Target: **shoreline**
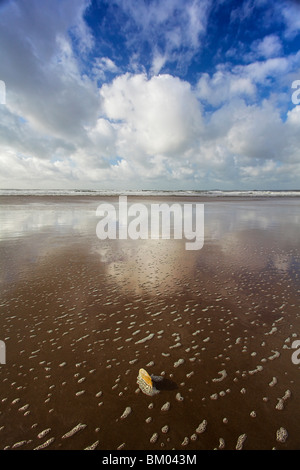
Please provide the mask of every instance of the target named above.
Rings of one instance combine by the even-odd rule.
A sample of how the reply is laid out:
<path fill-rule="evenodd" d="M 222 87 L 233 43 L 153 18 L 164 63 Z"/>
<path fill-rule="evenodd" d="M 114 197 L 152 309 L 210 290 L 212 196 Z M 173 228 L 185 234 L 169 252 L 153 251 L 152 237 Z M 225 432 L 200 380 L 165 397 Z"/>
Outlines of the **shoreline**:
<path fill-rule="evenodd" d="M 300 201 L 300 196 L 217 196 L 175 195 L 128 195 L 126 194 L 128 201 L 139 199 L 152 200 L 156 201 L 163 200 L 204 203 L 207 202 L 244 202 L 267 201 L 280 201 L 291 200 Z M 115 201 L 119 200 L 119 195 L 72 195 L 0 195 L 0 205 L 4 205 L 10 202 L 17 204 L 20 204 L 34 202 L 41 203 L 46 201 L 51 203 L 60 202 L 72 203 L 85 202 L 95 202 L 108 199 Z"/>

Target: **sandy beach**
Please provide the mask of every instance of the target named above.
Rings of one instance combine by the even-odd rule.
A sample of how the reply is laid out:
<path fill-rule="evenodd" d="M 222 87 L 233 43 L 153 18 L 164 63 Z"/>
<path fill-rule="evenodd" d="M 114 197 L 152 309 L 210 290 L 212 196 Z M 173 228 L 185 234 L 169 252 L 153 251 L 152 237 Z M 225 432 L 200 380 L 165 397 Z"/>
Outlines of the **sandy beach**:
<path fill-rule="evenodd" d="M 205 208 L 205 245 L 200 251 L 185 251 L 184 240 L 99 240 L 96 235 L 96 207 L 105 200 L 116 202 L 118 198 L 78 197 L 26 197 L 2 196 L 0 200 L 0 258 L 1 262 L 0 339 L 6 344 L 6 364 L 0 365 L 0 449 L 68 449 L 127 450 L 300 449 L 300 366 L 292 362 L 292 343 L 300 338 L 300 245 L 299 228 L 300 198 L 159 198 L 165 202 L 202 202 Z M 140 367 L 163 379 L 159 393 L 151 397 L 142 393 L 136 381 Z M 150 204 L 158 198 L 132 198 L 128 201 Z"/>

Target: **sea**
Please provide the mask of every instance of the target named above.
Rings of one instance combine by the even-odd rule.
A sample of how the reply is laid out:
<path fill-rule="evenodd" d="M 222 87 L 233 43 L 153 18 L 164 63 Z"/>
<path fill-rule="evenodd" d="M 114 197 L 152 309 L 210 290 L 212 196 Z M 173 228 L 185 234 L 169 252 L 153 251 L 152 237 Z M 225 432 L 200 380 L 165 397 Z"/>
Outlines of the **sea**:
<path fill-rule="evenodd" d="M 81 189 L 0 189 L 0 196 L 122 196 L 178 196 L 219 197 L 295 197 L 300 196 L 300 190 L 133 190 Z"/>

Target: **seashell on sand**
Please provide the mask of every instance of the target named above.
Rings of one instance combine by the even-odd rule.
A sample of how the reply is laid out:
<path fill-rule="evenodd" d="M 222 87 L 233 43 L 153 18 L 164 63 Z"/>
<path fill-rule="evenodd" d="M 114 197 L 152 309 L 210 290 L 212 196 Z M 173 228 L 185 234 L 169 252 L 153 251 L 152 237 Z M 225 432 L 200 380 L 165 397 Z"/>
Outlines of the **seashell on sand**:
<path fill-rule="evenodd" d="M 149 396 L 152 396 L 160 392 L 156 389 L 154 383 L 158 377 L 150 376 L 145 369 L 141 368 L 139 371 L 139 374 L 137 378 L 137 383 L 139 387 L 143 393 Z"/>

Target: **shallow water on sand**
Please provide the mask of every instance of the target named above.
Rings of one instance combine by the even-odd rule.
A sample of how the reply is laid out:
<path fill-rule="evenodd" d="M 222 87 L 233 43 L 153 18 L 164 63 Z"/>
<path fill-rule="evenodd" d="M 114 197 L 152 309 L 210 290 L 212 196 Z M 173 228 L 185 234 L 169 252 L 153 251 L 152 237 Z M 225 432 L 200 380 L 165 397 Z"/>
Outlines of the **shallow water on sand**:
<path fill-rule="evenodd" d="M 0 257 L 1 263 L 0 338 L 6 345 L 6 364 L 0 365 L 0 448 L 29 449 L 39 448 L 56 449 L 182 449 L 298 449 L 300 445 L 299 404 L 300 366 L 291 362 L 293 341 L 300 339 L 300 236 L 300 203 L 299 198 L 202 200 L 205 210 L 205 245 L 200 251 L 185 251 L 185 240 L 99 240 L 96 236 L 96 207 L 103 201 L 118 203 L 116 198 L 4 197 L 0 199 Z M 166 379 L 158 395 L 150 397 L 141 392 L 136 381 L 140 367 Z M 155 198 L 128 198 L 128 202 L 141 202 L 149 207 Z M 181 202 L 178 197 L 163 202 Z M 182 202 L 199 201 L 193 197 Z"/>

